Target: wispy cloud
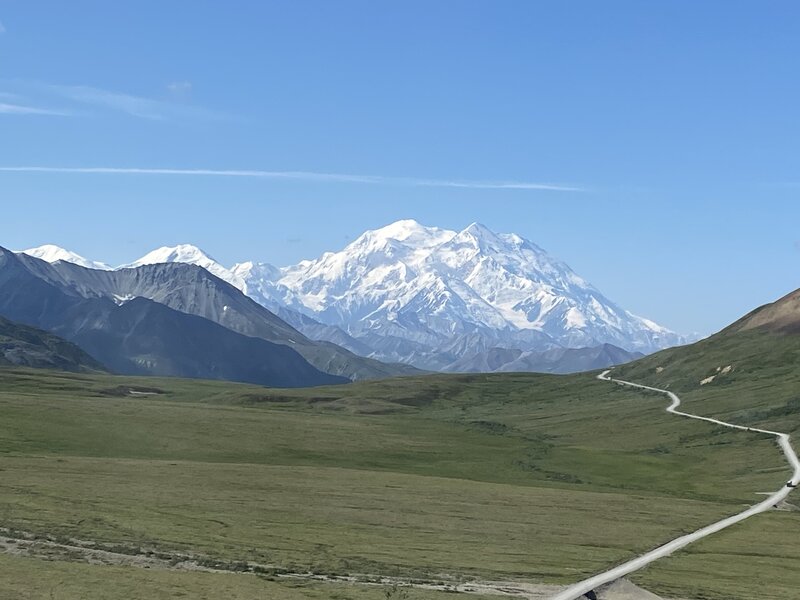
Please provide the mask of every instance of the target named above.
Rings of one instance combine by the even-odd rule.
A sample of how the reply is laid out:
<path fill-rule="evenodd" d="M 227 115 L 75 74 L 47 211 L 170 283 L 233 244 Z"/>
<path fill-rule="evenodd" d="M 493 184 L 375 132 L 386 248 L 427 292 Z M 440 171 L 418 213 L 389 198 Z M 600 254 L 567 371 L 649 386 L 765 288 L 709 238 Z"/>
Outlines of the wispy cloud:
<path fill-rule="evenodd" d="M 135 117 L 154 120 L 182 117 L 210 119 L 226 118 L 222 113 L 195 106 L 181 103 L 164 101 L 87 86 L 44 85 L 45 89 L 59 96 L 78 103 L 127 114 Z"/>
<path fill-rule="evenodd" d="M 26 97 L 34 98 L 39 105 L 57 103 L 66 104 L 75 110 L 57 112 L 78 115 L 113 113 L 122 114 L 141 119 L 157 120 L 201 119 L 208 120 L 231 119 L 230 115 L 191 104 L 187 101 L 192 84 L 184 81 L 175 82 L 162 89 L 163 99 L 152 98 L 84 85 L 63 85 L 21 80 L 0 79 L 0 83 L 5 88 L 4 93 L 23 93 Z"/>
<path fill-rule="evenodd" d="M 9 103 L 0 102 L 0 114 L 13 115 L 38 115 L 61 116 L 68 116 L 72 113 L 68 111 L 52 109 Z"/>
<path fill-rule="evenodd" d="M 6 29 L 1 21 L 0 22 L 0 35 L 4 34 L 6 31 Z"/>
<path fill-rule="evenodd" d="M 581 186 L 551 183 L 518 181 L 490 181 L 448 180 L 364 175 L 302 171 L 232 170 L 203 169 L 147 168 L 108 167 L 63 167 L 41 166 L 0 166 L 0 172 L 28 172 L 51 173 L 95 174 L 150 175 L 205 176 L 298 180 L 317 182 L 352 183 L 425 187 L 442 187 L 472 189 L 511 190 L 532 190 L 566 192 L 587 192 L 587 188 Z"/>
<path fill-rule="evenodd" d="M 479 189 L 500 189 L 533 190 L 567 191 L 576 192 L 588 191 L 586 189 L 578 186 L 560 184 L 532 182 L 512 181 L 460 181 L 421 179 L 409 179 L 397 178 L 396 182 L 403 182 L 411 185 L 429 187 L 445 187 Z"/>

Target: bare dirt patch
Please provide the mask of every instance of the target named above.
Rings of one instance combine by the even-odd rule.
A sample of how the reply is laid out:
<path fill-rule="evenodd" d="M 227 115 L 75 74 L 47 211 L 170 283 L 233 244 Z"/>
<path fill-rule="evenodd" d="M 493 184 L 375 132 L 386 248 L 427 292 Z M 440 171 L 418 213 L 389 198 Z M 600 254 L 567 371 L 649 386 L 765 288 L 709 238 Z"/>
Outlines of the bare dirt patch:
<path fill-rule="evenodd" d="M 623 579 L 614 582 L 598 591 L 598 600 L 663 600 L 662 598 L 639 587 L 627 580 Z"/>

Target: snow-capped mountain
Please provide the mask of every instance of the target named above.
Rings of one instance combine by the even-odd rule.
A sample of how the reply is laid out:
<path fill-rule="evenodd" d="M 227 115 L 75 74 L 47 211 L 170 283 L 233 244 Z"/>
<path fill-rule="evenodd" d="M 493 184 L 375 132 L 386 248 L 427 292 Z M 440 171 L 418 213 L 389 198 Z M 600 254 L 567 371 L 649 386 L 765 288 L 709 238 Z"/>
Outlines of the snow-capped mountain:
<path fill-rule="evenodd" d="M 562 263 L 534 244 L 514 234 L 497 234 L 476 223 L 459 232 L 424 226 L 408 219 L 362 235 L 340 252 L 324 254 L 321 258 L 281 269 L 279 279 L 272 275 L 262 287 L 271 299 L 326 324 L 336 326 L 375 349 L 377 357 L 423 364 L 430 353 L 462 358 L 464 352 L 480 352 L 495 347 L 536 350 L 558 347 L 585 347 L 609 343 L 633 351 L 649 352 L 685 341 L 680 336 L 652 322 L 632 314 L 617 305 Z"/>
<path fill-rule="evenodd" d="M 102 262 L 92 261 L 66 249 L 51 244 L 47 244 L 19 252 L 40 259 L 50 263 L 61 261 L 77 264 L 86 268 L 102 270 L 111 270 L 111 267 Z"/>
<path fill-rule="evenodd" d="M 498 349 L 532 352 L 610 344 L 629 351 L 647 353 L 687 341 L 673 332 L 618 306 L 567 266 L 531 242 L 515 234 L 497 234 L 476 222 L 459 232 L 422 225 L 412 220 L 402 220 L 377 230 L 367 231 L 339 252 L 327 252 L 320 257 L 280 269 L 267 263 L 245 262 L 227 268 L 200 249 L 189 245 L 159 248 L 125 267 L 166 262 L 184 262 L 199 265 L 236 287 L 310 337 L 333 342 L 360 354 L 383 360 L 405 362 L 426 369 L 461 369 L 465 365 L 484 364 L 488 353 L 498 357 Z"/>
<path fill-rule="evenodd" d="M 117 267 L 117 269 L 134 268 L 145 265 L 169 263 L 180 263 L 193 264 L 204 268 L 208 271 L 240 289 L 243 287 L 243 282 L 236 279 L 229 270 L 224 267 L 215 259 L 196 247 L 188 244 L 183 244 L 173 247 L 162 247 L 152 251 L 134 262 Z"/>

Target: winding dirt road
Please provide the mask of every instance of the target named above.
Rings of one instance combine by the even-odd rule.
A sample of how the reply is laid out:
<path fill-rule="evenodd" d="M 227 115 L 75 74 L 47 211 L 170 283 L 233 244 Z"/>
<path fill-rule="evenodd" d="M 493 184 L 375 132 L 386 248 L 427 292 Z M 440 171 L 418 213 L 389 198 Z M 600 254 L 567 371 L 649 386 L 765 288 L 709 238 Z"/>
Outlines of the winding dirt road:
<path fill-rule="evenodd" d="M 625 576 L 692 543 L 753 516 L 770 510 L 786 498 L 800 482 L 800 461 L 791 444 L 789 434 L 733 424 L 716 419 L 696 415 L 677 410 L 681 403 L 680 397 L 670 391 L 616 379 L 609 378 L 608 370 L 598 375 L 598 379 L 636 388 L 654 391 L 667 395 L 672 401 L 666 412 L 684 417 L 708 422 L 718 425 L 740 430 L 765 434 L 776 437 L 779 445 L 793 470 L 793 474 L 789 482 L 763 501 L 737 514 L 714 523 L 689 534 L 680 537 L 623 564 L 575 584 L 553 596 L 551 600 L 577 600 L 601 586 Z"/>

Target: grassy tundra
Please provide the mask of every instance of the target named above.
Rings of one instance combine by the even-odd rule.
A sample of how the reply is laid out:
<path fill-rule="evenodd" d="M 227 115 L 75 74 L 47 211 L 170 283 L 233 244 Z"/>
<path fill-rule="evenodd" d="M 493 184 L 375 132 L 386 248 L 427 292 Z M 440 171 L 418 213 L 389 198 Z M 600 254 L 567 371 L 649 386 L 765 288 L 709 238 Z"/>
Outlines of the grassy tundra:
<path fill-rule="evenodd" d="M 290 582 L 275 576 L 284 572 L 399 577 L 424 581 L 475 579 L 564 583 L 574 581 L 732 512 L 755 500 L 754 491 L 775 489 L 784 479 L 785 467 L 773 441 L 667 415 L 663 397 L 596 381 L 591 375 L 437 375 L 304 390 L 275 390 L 220 382 L 76 375 L 41 371 L 0 369 L 0 522 L 10 536 L 90 541 L 126 555 L 191 556 L 202 564 L 232 571 L 259 569 L 251 574 L 199 573 L 83 564 L 64 552 L 49 556 L 0 555 L 0 571 L 14 598 L 172 598 L 182 593 L 190 598 L 385 598 L 393 592 L 379 587 Z M 710 549 L 674 559 L 699 572 L 718 565 L 721 551 L 743 558 L 753 549 L 792 560 L 790 537 L 800 521 L 793 513 L 769 515 L 701 545 Z M 696 589 L 706 598 L 781 598 L 781 594 L 718 593 L 713 581 L 666 577 L 655 567 L 641 576 L 652 588 L 687 594 Z M 774 578 L 795 585 L 800 578 L 777 567 Z M 408 598 L 435 598 L 439 593 L 416 590 Z M 775 538 L 787 540 L 783 550 L 769 545 Z"/>

